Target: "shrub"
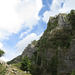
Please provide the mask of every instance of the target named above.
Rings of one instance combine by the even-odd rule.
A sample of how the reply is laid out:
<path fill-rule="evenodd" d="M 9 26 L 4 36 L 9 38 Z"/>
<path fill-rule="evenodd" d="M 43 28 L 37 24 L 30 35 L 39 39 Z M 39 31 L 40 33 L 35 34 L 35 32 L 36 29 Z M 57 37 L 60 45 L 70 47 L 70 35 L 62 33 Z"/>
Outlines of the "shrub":
<path fill-rule="evenodd" d="M 21 68 L 20 66 L 21 70 L 25 71 L 29 71 L 30 69 L 31 63 L 28 57 L 24 57 L 21 63 Z"/>
<path fill-rule="evenodd" d="M 1 50 L 0 50 L 0 58 L 5 52 Z"/>

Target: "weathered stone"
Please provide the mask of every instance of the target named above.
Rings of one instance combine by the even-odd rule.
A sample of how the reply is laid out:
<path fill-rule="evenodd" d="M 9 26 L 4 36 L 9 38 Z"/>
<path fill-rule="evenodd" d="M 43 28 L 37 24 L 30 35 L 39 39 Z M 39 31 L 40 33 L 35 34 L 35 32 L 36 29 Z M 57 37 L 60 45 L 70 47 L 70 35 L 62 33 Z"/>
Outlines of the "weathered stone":
<path fill-rule="evenodd" d="M 13 69 L 15 68 L 11 69 L 15 72 L 17 72 L 17 69 Z"/>
<path fill-rule="evenodd" d="M 57 38 L 53 38 L 55 34 L 55 33 L 59 33 L 58 34 L 63 31 L 65 30 L 63 29 L 67 29 L 71 30 L 72 28 L 72 26 L 68 20 L 68 15 L 66 14 L 59 14 L 58 16 L 51 18 L 50 18 L 48 23 L 50 24 L 47 26 L 47 29 L 45 33 L 41 38 L 42 41 L 38 40 L 42 43 L 39 45 L 38 44 L 38 48 L 40 47 L 40 50 L 37 51 L 36 59 L 37 60 L 33 61 L 32 62 L 34 66 L 36 64 L 37 66 L 37 61 L 40 61 L 41 64 L 40 65 L 38 64 L 39 66 L 44 68 L 46 70 L 47 68 L 50 69 L 51 63 L 52 58 L 57 54 L 58 64 L 54 63 L 54 65 L 58 65 L 57 66 L 58 75 L 71 75 L 72 70 L 75 69 L 75 39 L 71 39 L 70 47 L 68 48 L 64 47 L 66 46 L 61 46 L 64 48 L 61 48 L 59 43 L 61 42 L 62 44 L 66 44 L 64 43 L 66 42 L 62 43 L 63 41 L 64 40 L 65 42 L 66 40 L 63 39 L 63 40 L 61 38 L 57 39 L 59 38 L 55 39 Z M 13 60 L 13 61 L 18 63 L 19 62 L 20 62 L 22 58 L 26 56 L 30 58 L 29 59 L 33 58 L 31 57 L 35 55 L 32 54 L 37 50 L 37 47 L 32 43 L 28 45 L 24 50 L 22 54 Z M 65 33 L 68 37 L 69 35 L 71 36 L 66 30 Z M 53 24 L 55 27 L 55 28 L 52 26 Z M 53 42 L 55 41 L 57 40 L 57 42 Z M 62 37 L 65 36 L 64 34 Z M 40 46 L 41 44 L 43 46 Z M 40 58 L 40 59 L 37 58 L 41 57 Z M 51 29 L 49 28 L 52 27 Z M 56 45 L 57 44 L 59 45 Z"/>
<path fill-rule="evenodd" d="M 25 75 L 27 72 L 28 71 L 24 71 Z"/>

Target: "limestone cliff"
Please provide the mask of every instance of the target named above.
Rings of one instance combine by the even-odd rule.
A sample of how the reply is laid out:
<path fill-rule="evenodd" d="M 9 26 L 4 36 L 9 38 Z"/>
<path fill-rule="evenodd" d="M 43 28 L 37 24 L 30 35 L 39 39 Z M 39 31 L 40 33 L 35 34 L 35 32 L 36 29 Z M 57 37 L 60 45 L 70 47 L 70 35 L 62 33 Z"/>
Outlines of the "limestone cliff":
<path fill-rule="evenodd" d="M 50 17 L 49 21 L 47 25 L 47 29 L 44 31 L 43 36 L 39 39 L 41 40 L 38 40 L 36 45 L 31 44 L 29 45 L 28 46 L 23 52 L 22 55 L 18 57 L 14 59 L 13 61 L 17 61 L 19 62 L 22 61 L 17 59 L 19 59 L 19 57 L 21 57 L 22 60 L 22 56 L 23 57 L 26 56 L 28 56 L 31 60 L 34 67 L 35 65 L 36 73 L 35 71 L 34 75 L 40 74 L 45 75 L 49 74 L 50 75 L 71 75 L 72 70 L 75 70 L 75 11 L 73 10 L 68 14 L 59 14 L 54 17 Z M 38 67 L 38 72 L 37 70 Z"/>
<path fill-rule="evenodd" d="M 35 40 L 33 41 L 32 42 L 32 43 L 27 46 L 24 50 L 21 55 L 18 56 L 12 60 L 8 62 L 8 64 L 17 63 L 21 62 L 21 60 L 26 56 L 30 58 L 28 59 L 31 59 L 33 55 L 33 54 L 36 50 L 36 47 L 35 47 L 37 43 L 37 41 Z"/>

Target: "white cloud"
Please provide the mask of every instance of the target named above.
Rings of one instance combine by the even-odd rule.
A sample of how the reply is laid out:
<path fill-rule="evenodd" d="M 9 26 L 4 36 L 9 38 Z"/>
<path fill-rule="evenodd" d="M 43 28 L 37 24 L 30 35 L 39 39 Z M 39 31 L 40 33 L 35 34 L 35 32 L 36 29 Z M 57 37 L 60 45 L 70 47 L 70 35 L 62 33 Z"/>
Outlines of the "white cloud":
<path fill-rule="evenodd" d="M 0 56 L 0 60 L 7 62 L 9 60 L 3 56 L 1 58 Z"/>
<path fill-rule="evenodd" d="M 64 2 L 63 9 L 62 7 L 59 11 L 63 13 L 66 12 L 70 12 L 70 10 L 74 9 L 75 11 L 75 0 L 65 0 Z"/>
<path fill-rule="evenodd" d="M 0 33 L 1 35 L 0 36 L 5 37 L 6 35 L 6 37 L 12 33 L 16 33 L 18 30 L 19 32 L 19 30 L 21 26 L 21 22 L 17 21 L 19 20 L 18 17 L 18 16 L 15 10 L 16 4 L 20 1 L 12 0 L 1 0 L 0 3 Z"/>
<path fill-rule="evenodd" d="M 38 16 L 38 14 L 42 7 L 42 0 L 0 0 L 0 39 L 4 39 L 9 38 L 7 37 L 13 33 L 18 33 L 21 29 L 26 27 L 31 28 L 39 22 L 37 21 L 41 18 Z M 22 24 L 25 23 L 25 25 Z"/>
<path fill-rule="evenodd" d="M 6 54 L 7 51 L 4 47 L 2 42 L 0 42 L 0 49 L 4 51 Z"/>
<path fill-rule="evenodd" d="M 21 32 L 20 38 L 21 38 L 32 30 L 32 28 L 31 28 L 26 31 L 22 33 Z"/>
<path fill-rule="evenodd" d="M 70 11 L 71 9 L 75 9 L 75 0 L 53 0 L 51 6 L 50 7 L 50 11 L 48 11 L 44 12 L 43 17 L 44 15 L 43 19 L 47 24 L 48 21 L 50 16 L 54 16 L 60 13 L 66 13 Z M 61 7 L 61 5 L 63 2 L 63 7 Z"/>
<path fill-rule="evenodd" d="M 39 34 L 41 35 L 36 35 L 35 33 L 31 33 L 31 34 L 27 36 L 17 43 L 16 48 L 17 46 L 17 50 L 21 55 L 22 51 L 26 48 L 24 47 L 27 47 L 28 43 L 29 44 L 34 40 L 39 40 L 43 33 Z"/>
<path fill-rule="evenodd" d="M 22 20 L 24 20 L 25 24 L 25 27 L 31 28 L 35 25 L 36 25 L 38 21 L 40 18 L 38 15 L 40 10 L 41 10 L 42 6 L 42 0 L 34 0 L 36 1 L 32 0 L 24 0 L 22 1 L 20 2 L 22 3 L 19 3 L 16 10 L 17 10 L 20 20 L 24 21 Z"/>
<path fill-rule="evenodd" d="M 18 33 L 20 30 L 24 29 L 24 28 L 27 29 L 28 28 L 28 30 L 25 32 L 21 34 L 21 36 L 20 37 L 23 37 L 23 35 L 24 35 L 30 32 L 33 27 L 34 26 L 38 23 L 38 20 L 41 18 L 38 16 L 39 12 L 41 9 L 43 5 L 42 5 L 42 0 L 0 0 L 0 41 L 4 40 L 4 39 L 8 39 L 10 35 L 12 35 L 12 33 Z M 7 48 L 7 50 L 4 48 L 2 43 L 0 43 L 0 47 L 2 49 L 5 51 L 5 53 L 3 57 L 0 58 L 6 61 L 9 60 L 15 57 L 15 56 L 17 56 L 18 54 L 16 54 L 16 52 L 14 50 L 11 51 L 11 50 L 10 50 Z M 28 40 L 26 39 L 28 37 L 29 40 L 29 37 L 28 36 L 26 38 L 22 39 L 27 42 L 27 44 L 24 44 L 21 48 L 19 46 L 22 45 L 24 43 L 22 40 L 18 43 L 17 47 L 18 47 L 19 51 L 22 48 L 23 50 L 27 46 L 28 43 L 30 43 L 29 41 L 28 42 L 26 40 Z M 32 34 L 31 36 L 33 39 L 30 40 L 30 41 L 38 38 L 38 36 L 34 34 Z M 32 35 L 35 37 L 32 37 Z M 6 59 L 7 57 L 8 59 Z M 36 38 L 33 38 L 36 37 Z M 24 46 L 24 45 L 26 45 Z M 25 39 L 26 39 L 26 40 Z M 22 42 L 23 42 L 23 43 Z M 20 43 L 21 43 L 21 44 Z M 22 47 L 23 47 L 23 48 Z"/>
<path fill-rule="evenodd" d="M 0 41 L 0 50 L 3 46 L 3 45 Z"/>
<path fill-rule="evenodd" d="M 0 44 L 2 51 L 3 49 L 5 53 L 1 58 L 0 56 L 0 60 L 2 60 L 6 62 L 11 60 L 21 54 L 22 52 L 25 48 L 26 46 L 27 48 L 28 44 L 30 44 L 33 40 L 37 40 L 41 38 L 39 37 L 41 37 L 43 33 L 42 33 L 39 35 L 34 34 L 36 33 L 32 33 L 30 34 L 21 40 L 16 44 L 17 50 L 8 50 L 10 49 L 6 50 L 3 46 L 1 42 L 1 46 Z"/>
<path fill-rule="evenodd" d="M 7 62 L 9 60 L 5 57 L 5 53 L 1 58 L 0 56 L 0 60 Z M 0 41 L 0 49 L 4 51 L 6 54 L 7 52 L 7 50 L 5 50 L 2 43 Z"/>
<path fill-rule="evenodd" d="M 0 56 L 0 60 L 2 60 L 6 62 L 11 60 L 19 55 L 20 54 L 16 53 L 16 50 L 11 50 L 7 49 L 7 51 L 3 46 L 2 50 L 6 53 L 1 57 Z"/>

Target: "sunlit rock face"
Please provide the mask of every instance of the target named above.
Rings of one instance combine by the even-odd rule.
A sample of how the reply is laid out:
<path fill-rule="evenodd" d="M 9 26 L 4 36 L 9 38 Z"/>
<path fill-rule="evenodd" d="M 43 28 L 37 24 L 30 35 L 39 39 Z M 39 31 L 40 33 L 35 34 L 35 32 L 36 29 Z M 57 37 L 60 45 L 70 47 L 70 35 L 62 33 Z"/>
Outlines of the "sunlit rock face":
<path fill-rule="evenodd" d="M 26 57 L 25 56 L 29 57 L 30 60 L 33 54 L 36 50 L 36 49 L 35 45 L 31 44 L 29 44 L 25 49 L 22 54 L 22 57 Z"/>

